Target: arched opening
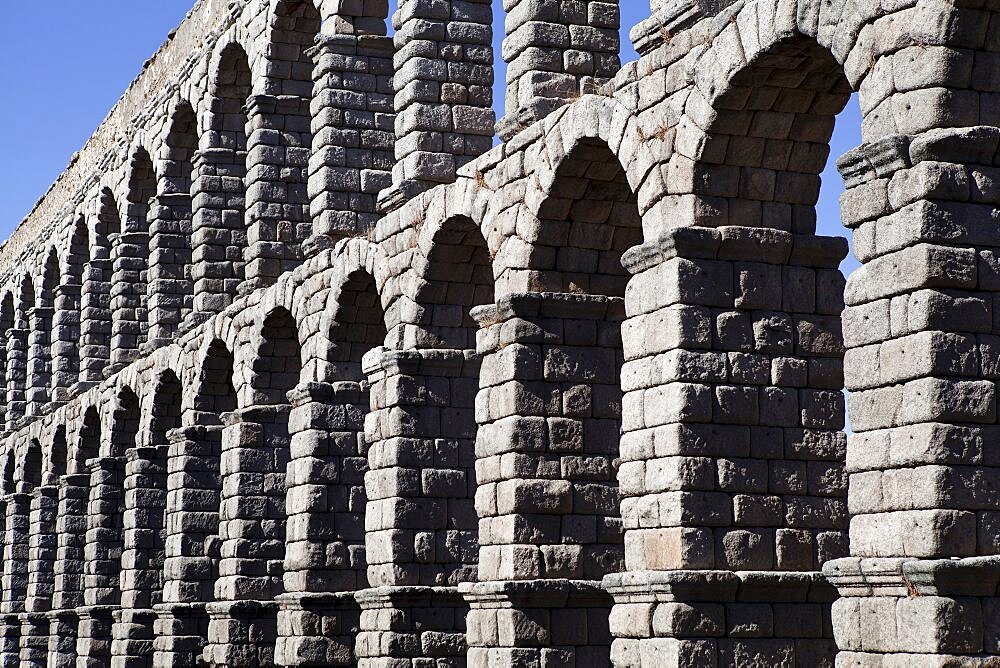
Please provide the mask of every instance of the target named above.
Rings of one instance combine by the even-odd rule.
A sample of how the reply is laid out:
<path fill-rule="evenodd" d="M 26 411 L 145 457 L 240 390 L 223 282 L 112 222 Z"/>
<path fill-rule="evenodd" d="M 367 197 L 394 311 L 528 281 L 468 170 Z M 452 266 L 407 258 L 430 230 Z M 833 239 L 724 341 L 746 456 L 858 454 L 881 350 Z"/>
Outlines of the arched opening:
<path fill-rule="evenodd" d="M 217 339 L 212 341 L 208 348 L 199 378 L 199 385 L 194 401 L 195 414 L 192 419 L 196 424 L 215 425 L 222 425 L 221 415 L 237 410 L 236 393 L 233 384 L 233 356 L 223 341 Z"/>
<path fill-rule="evenodd" d="M 118 239 L 122 228 L 118 205 L 110 189 L 104 188 L 101 193 L 96 224 L 93 234 L 90 257 L 85 268 L 81 300 L 80 349 L 80 381 L 86 383 L 100 382 L 104 377 L 104 370 L 110 361 L 111 339 L 111 288 L 113 269 L 111 254 L 112 241 Z"/>
<path fill-rule="evenodd" d="M 57 485 L 60 478 L 68 473 L 69 450 L 65 424 L 57 427 L 53 437 L 50 458 L 49 469 Z"/>
<path fill-rule="evenodd" d="M 120 389 L 117 395 L 112 417 L 112 432 L 111 447 L 108 457 L 124 458 L 129 450 L 137 446 L 137 436 L 139 432 L 141 416 L 139 399 L 133 390 L 127 386 Z"/>
<path fill-rule="evenodd" d="M 73 228 L 61 281 L 58 288 L 53 319 L 53 357 L 51 386 L 53 398 L 59 400 L 64 398 L 68 389 L 80 380 L 80 358 L 81 326 L 83 319 L 83 290 L 86 268 L 90 260 L 90 234 L 85 217 L 79 216 Z"/>
<path fill-rule="evenodd" d="M 219 576 L 219 560 L 221 555 L 220 518 L 222 435 L 222 415 L 236 410 L 237 400 L 233 382 L 233 357 L 223 341 L 215 339 L 209 345 L 197 377 L 193 402 L 183 419 L 189 426 L 166 432 L 175 465 L 168 480 L 166 525 L 167 529 L 164 558 L 164 604 L 179 604 L 184 613 L 176 618 L 170 632 L 157 639 L 156 649 L 187 657 L 192 664 L 200 657 L 208 636 L 209 617 L 204 606 L 215 600 L 213 588 Z"/>
<path fill-rule="evenodd" d="M 29 385 L 27 392 L 28 414 L 34 415 L 51 399 L 50 386 L 52 355 L 52 330 L 56 294 L 61 273 L 56 248 L 51 248 L 48 253 L 42 276 L 36 305 L 31 316 L 31 331 L 29 335 L 28 373 Z"/>
<path fill-rule="evenodd" d="M 127 197 L 127 208 L 123 231 L 112 240 L 113 280 L 111 287 L 111 352 L 112 362 L 111 373 L 136 359 L 140 347 L 145 343 L 148 330 L 148 321 L 146 317 L 149 249 L 149 214 L 152 201 L 156 194 L 156 175 L 151 157 L 145 148 L 139 147 L 131 158 Z"/>
<path fill-rule="evenodd" d="M 150 225 L 150 250 L 148 283 L 150 340 L 166 340 L 173 337 L 181 323 L 191 312 L 193 295 L 191 268 L 192 203 L 194 170 L 193 160 L 198 147 L 197 116 L 189 103 L 183 101 L 174 109 L 161 155 L 157 203 Z"/>
<path fill-rule="evenodd" d="M 536 215 L 542 223 L 535 239 L 526 239 L 534 245 L 531 284 L 534 291 L 598 295 L 623 298 L 628 276 L 621 264 L 622 253 L 643 241 L 640 217 L 635 196 L 625 176 L 624 168 L 605 143 L 597 139 L 584 138 L 578 141 L 563 159 Z"/>
<path fill-rule="evenodd" d="M 4 459 L 2 478 L 3 492 L 4 496 L 15 493 L 16 489 L 16 482 L 15 478 L 16 472 L 16 458 L 13 450 L 8 450 L 7 454 Z"/>
<path fill-rule="evenodd" d="M 8 395 L 7 425 L 9 429 L 26 414 L 28 393 L 28 382 L 29 344 L 31 329 L 31 314 L 36 305 L 35 287 L 31 277 L 26 274 L 21 278 L 16 305 L 14 324 L 7 342 L 7 369 Z"/>
<path fill-rule="evenodd" d="M 251 363 L 254 380 L 251 386 L 253 394 L 253 405 L 283 405 L 288 403 L 287 393 L 296 386 L 300 378 L 302 365 L 297 327 L 293 317 L 286 309 L 279 307 L 268 314 L 261 327 L 257 353 Z"/>
<path fill-rule="evenodd" d="M 34 489 L 42 484 L 43 478 L 43 452 L 42 447 L 37 439 L 33 439 L 29 445 L 25 455 L 22 472 L 22 482 L 24 486 L 22 491 L 29 493 Z"/>
<path fill-rule="evenodd" d="M 707 138 L 692 167 L 693 194 L 721 213 L 717 224 L 792 233 L 794 240 L 809 239 L 813 249 L 808 257 L 783 251 L 769 236 L 743 232 L 756 246 L 732 250 L 733 283 L 732 306 L 720 309 L 713 322 L 713 350 L 724 351 L 736 370 L 745 360 L 760 359 L 764 370 L 753 378 L 735 373 L 715 387 L 720 402 L 735 405 L 734 396 L 757 397 L 753 413 L 721 410 L 716 422 L 749 424 L 758 429 L 782 431 L 783 448 L 757 449 L 743 468 L 728 462 L 719 466 L 716 488 L 732 497 L 733 525 L 715 529 L 719 546 L 747 545 L 746 549 L 716 549 L 717 568 L 737 570 L 818 571 L 826 560 L 848 555 L 845 467 L 845 410 L 841 314 L 844 308 L 844 278 L 838 268 L 848 249 L 844 240 L 816 237 L 820 176 L 827 164 L 836 117 L 848 104 L 853 90 L 833 56 L 809 37 L 792 37 L 772 46 L 732 77 L 731 86 L 711 102 L 717 116 L 706 129 Z M 782 500 L 775 506 L 749 508 L 742 496 L 751 491 Z M 746 474 L 749 466 L 766 468 L 771 474 L 754 488 Z M 805 469 L 823 483 L 801 484 L 798 470 Z M 796 519 L 809 507 L 810 520 Z M 715 204 L 725 202 L 725 211 Z"/>
<path fill-rule="evenodd" d="M 2 397 L 2 420 L 6 425 L 6 417 L 9 406 L 10 394 L 7 384 L 8 356 L 8 348 L 14 326 L 15 318 L 14 296 L 12 292 L 5 292 L 0 303 L 0 397 Z"/>
<path fill-rule="evenodd" d="M 200 139 L 201 149 L 196 156 L 193 188 L 192 259 L 192 276 L 194 293 L 193 310 L 198 313 L 220 312 L 233 301 L 244 278 L 247 227 L 245 217 L 246 194 L 248 117 L 245 110 L 251 91 L 251 72 L 246 52 L 236 43 L 227 46 L 222 52 L 210 82 L 211 104 L 205 118 L 205 130 Z"/>
<path fill-rule="evenodd" d="M 142 434 L 146 442 L 138 446 L 128 458 L 124 478 L 125 498 L 121 592 L 123 609 L 136 611 L 130 616 L 121 618 L 114 626 L 112 636 L 116 640 L 154 640 L 152 608 L 163 602 L 166 530 L 168 432 L 180 426 L 181 408 L 181 383 L 173 371 L 167 370 L 158 375 L 154 388 L 147 433 Z M 152 658 L 152 644 L 143 644 L 132 647 L 131 654 Z"/>
<path fill-rule="evenodd" d="M 253 324 L 246 350 L 253 357 L 246 360 L 240 375 L 248 381 L 238 389 L 240 407 L 227 418 L 223 438 L 223 460 L 235 462 L 254 461 L 252 471 L 234 467 L 223 471 L 220 510 L 221 557 L 215 591 L 219 604 L 213 607 L 209 638 L 216 637 L 216 628 L 227 628 L 232 615 L 244 614 L 239 610 L 222 602 L 244 599 L 271 601 L 283 593 L 286 528 L 286 477 L 290 455 L 289 416 L 291 408 L 287 394 L 299 383 L 302 365 L 296 321 L 286 309 L 278 307 L 268 313 L 259 327 Z M 277 640 L 276 607 L 268 607 L 254 614 L 267 617 L 268 623 L 261 628 L 272 630 L 231 643 L 225 651 L 239 651 L 243 655 L 273 652 Z M 248 556 L 235 557 L 238 551 Z"/>
<path fill-rule="evenodd" d="M 423 279 L 416 293 L 416 300 L 421 309 L 417 324 L 422 327 L 416 343 L 417 347 L 441 347 L 455 349 L 474 349 L 477 325 L 470 312 L 473 307 L 494 303 L 494 280 L 491 256 L 484 238 L 475 222 L 463 216 L 448 219 L 434 235 L 426 258 L 418 260 L 418 265 L 414 267 Z M 426 336 L 427 341 L 419 340 L 420 335 Z"/>
<path fill-rule="evenodd" d="M 627 274 L 620 261 L 624 252 L 643 241 L 637 198 L 627 179 L 624 166 L 601 139 L 582 138 L 566 153 L 537 212 L 544 231 L 536 242 L 536 290 L 555 290 L 567 304 L 588 305 L 563 319 L 561 332 L 542 360 L 544 380 L 557 385 L 563 397 L 558 418 L 548 421 L 547 451 L 561 458 L 561 478 L 571 483 L 574 497 L 562 525 L 573 528 L 562 538 L 567 551 L 563 558 L 545 560 L 542 567 L 547 577 L 595 580 L 624 568 L 624 552 L 617 476 L 622 415 L 622 325 Z"/>
<path fill-rule="evenodd" d="M 96 458 L 100 455 L 101 425 L 100 415 L 96 406 L 90 406 L 85 412 L 77 446 L 72 462 L 72 473 L 79 474 L 89 473 L 87 461 Z"/>

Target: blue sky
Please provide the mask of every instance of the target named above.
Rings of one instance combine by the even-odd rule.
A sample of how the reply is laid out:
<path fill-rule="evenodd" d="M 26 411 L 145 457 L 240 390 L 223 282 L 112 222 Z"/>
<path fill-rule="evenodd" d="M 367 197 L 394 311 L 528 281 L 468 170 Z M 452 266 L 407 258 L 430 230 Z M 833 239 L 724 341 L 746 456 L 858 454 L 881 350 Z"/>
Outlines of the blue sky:
<path fill-rule="evenodd" d="M 0 85 L 5 92 L 5 104 L 0 105 L 0 127 L 4 128 L 0 146 L 4 159 L 0 164 L 0 238 L 6 238 L 65 167 L 73 153 L 80 149 L 148 59 L 193 5 L 194 0 L 99 0 L 91 3 L 78 0 L 50 0 L 46 2 L 11 2 L 4 9 L 4 20 L 0 22 Z M 840 117 L 832 144 L 831 162 L 823 176 L 824 187 L 818 207 L 819 233 L 841 236 L 837 201 L 843 184 L 833 165 L 834 158 L 860 143 L 860 113 L 853 102 Z M 648 4 L 642 0 L 622 0 L 623 61 L 636 58 L 626 37 L 631 26 L 648 16 Z M 497 1 L 497 19 L 495 34 L 498 55 L 502 29 L 501 5 Z M 496 101 L 502 107 L 503 73 L 498 71 Z M 843 267 L 847 271 L 858 265 L 850 258 Z"/>

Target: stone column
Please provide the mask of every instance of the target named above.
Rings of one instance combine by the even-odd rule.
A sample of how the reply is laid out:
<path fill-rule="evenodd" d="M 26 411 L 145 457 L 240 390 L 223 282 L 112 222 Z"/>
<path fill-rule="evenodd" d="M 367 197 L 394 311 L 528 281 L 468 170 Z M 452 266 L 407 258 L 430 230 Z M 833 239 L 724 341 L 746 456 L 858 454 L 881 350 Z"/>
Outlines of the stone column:
<path fill-rule="evenodd" d="M 219 469 L 223 428 L 219 426 L 195 426 L 172 430 L 168 435 L 170 442 L 167 464 L 167 497 L 165 553 L 163 573 L 163 602 L 154 606 L 157 616 L 154 632 L 155 666 L 194 666 L 200 659 L 208 634 L 208 617 L 205 606 L 214 599 L 213 588 L 217 577 L 220 542 L 219 531 L 219 508 L 220 488 Z"/>
<path fill-rule="evenodd" d="M 615 474 L 622 396 L 619 388 L 621 299 L 586 295 L 535 293 L 514 295 L 472 312 L 483 325 L 477 339 L 478 352 L 484 356 L 476 405 L 479 428 L 476 447 L 478 488 L 475 503 L 480 519 L 479 583 L 462 587 L 471 608 L 469 619 L 469 665 L 601 665 L 607 662 L 610 643 L 607 620 L 612 601 L 601 589 L 600 578 L 621 567 L 623 553 Z"/>
<path fill-rule="evenodd" d="M 130 214 L 126 219 L 126 227 L 123 232 L 111 235 L 112 273 L 110 292 L 111 326 L 111 365 L 104 370 L 104 376 L 109 377 L 138 358 L 140 346 L 145 342 L 148 326 L 146 294 L 147 264 L 149 253 L 149 235 L 147 229 L 137 229 L 145 221 L 144 217 Z M 129 211 L 140 207 L 144 213 L 147 205 L 129 203 Z"/>
<path fill-rule="evenodd" d="M 503 44 L 503 58 L 507 64 L 506 115 L 498 126 L 498 132 L 504 141 L 582 94 L 595 93 L 620 70 L 620 14 L 617 0 L 553 0 L 542 2 L 531 0 L 507 0 L 504 4 L 506 11 L 506 37 Z"/>
<path fill-rule="evenodd" d="M 853 230 L 855 253 L 864 265 L 848 280 L 843 325 L 848 351 L 845 362 L 852 431 L 847 448 L 851 556 L 827 563 L 823 571 L 842 596 L 833 605 L 833 627 L 840 652 L 837 665 L 987 665 L 1000 651 L 1000 560 L 1000 498 L 996 493 L 1000 460 L 994 445 L 997 436 L 996 383 L 1000 376 L 1000 327 L 996 316 L 1000 289 L 1000 242 L 994 222 L 1000 190 L 987 174 L 994 174 L 1000 133 L 996 126 L 936 130 L 865 144 L 838 161 L 848 189 L 842 198 L 845 223 Z"/>
<path fill-rule="evenodd" d="M 255 406 L 224 415 L 226 427 L 223 433 L 221 470 L 222 486 L 220 513 L 221 559 L 219 563 L 219 577 L 215 585 L 215 601 L 206 607 L 210 616 L 208 643 L 204 652 L 205 661 L 216 666 L 249 665 L 273 665 L 277 631 L 277 596 L 283 592 L 282 577 L 285 534 L 285 474 L 289 459 L 288 406 Z"/>
<path fill-rule="evenodd" d="M 110 298 L 112 267 L 112 261 L 108 258 L 94 258 L 85 266 L 83 287 L 81 292 L 80 353 L 79 384 L 72 386 L 78 389 L 85 389 L 102 380 L 104 370 L 108 365 L 110 358 L 111 332 L 111 305 Z"/>
<path fill-rule="evenodd" d="M 120 608 L 121 596 L 123 478 L 124 460 L 120 457 L 102 457 L 88 460 L 87 465 L 91 472 L 87 517 L 86 543 L 84 550 L 84 605 L 76 609 L 79 619 L 77 642 L 77 668 L 95 668 L 111 666 L 111 647 L 113 616 Z"/>
<path fill-rule="evenodd" d="M 25 415 L 26 405 L 26 393 L 29 331 L 26 321 L 18 317 L 14 327 L 7 332 L 7 358 L 6 389 L 7 393 L 6 416 L 6 425 L 7 431 L 12 431 L 19 420 Z"/>
<path fill-rule="evenodd" d="M 335 241 L 373 228 L 379 217 L 376 206 L 378 193 L 392 185 L 393 135 L 392 40 L 384 36 L 318 35 L 314 54 L 314 94 L 310 104 L 313 149 L 309 158 L 308 187 L 312 233 L 304 252 L 309 253 L 333 245 Z"/>
<path fill-rule="evenodd" d="M 124 481 L 125 499 L 123 521 L 124 535 L 120 581 L 121 609 L 115 616 L 115 623 L 112 630 L 112 665 L 124 668 L 137 664 L 151 665 L 153 653 L 155 606 L 161 601 L 163 588 L 164 526 L 166 499 L 166 460 L 168 445 L 130 448 L 126 455 Z"/>
<path fill-rule="evenodd" d="M 29 310 L 28 314 L 30 333 L 28 337 L 28 362 L 26 388 L 26 415 L 36 415 L 50 399 L 51 367 L 51 355 L 50 334 L 54 309 L 49 306 L 37 306 Z"/>
<path fill-rule="evenodd" d="M 359 662 L 372 665 L 418 666 L 420 657 L 432 656 L 464 666 L 466 652 L 465 623 L 467 609 L 457 585 L 474 580 L 477 557 L 477 520 L 474 504 L 474 442 L 476 427 L 473 407 L 480 362 L 473 351 L 449 350 L 389 351 L 378 347 L 364 357 L 364 369 L 370 381 L 371 409 L 365 425 L 370 470 L 366 476 L 366 550 L 369 588 L 356 594 L 362 610 L 357 647 Z"/>
<path fill-rule="evenodd" d="M 246 215 L 247 243 L 245 254 L 245 281 L 240 287 L 241 294 L 247 294 L 255 289 L 273 284 L 281 274 L 292 269 L 302 261 L 301 244 L 311 233 L 308 212 L 307 173 L 311 143 L 309 99 L 293 95 L 253 95 L 247 101 Z"/>
<path fill-rule="evenodd" d="M 222 148 L 200 149 L 193 158 L 195 176 L 192 188 L 192 202 L 193 210 L 191 242 L 192 252 L 191 279 L 193 283 L 193 307 L 185 326 L 192 326 L 221 311 L 231 304 L 244 275 L 244 260 L 243 253 L 247 243 L 247 230 L 244 218 L 246 161 L 245 152 Z"/>
<path fill-rule="evenodd" d="M 836 595 L 817 572 L 824 561 L 846 553 L 842 347 L 839 314 L 842 307 L 843 278 L 837 268 L 847 251 L 845 240 L 764 228 L 726 227 L 711 229 L 694 227 L 669 229 L 660 239 L 627 251 L 622 263 L 633 275 L 626 293 L 628 319 L 623 327 L 625 363 L 620 376 L 624 393 L 620 480 L 626 555 L 625 572 L 606 576 L 604 586 L 616 598 L 610 626 L 615 638 L 612 655 L 616 667 L 648 662 L 665 666 L 689 665 L 690 656 L 707 665 L 737 665 L 751 657 L 768 665 L 832 665 L 834 649 L 824 611 Z"/>
<path fill-rule="evenodd" d="M 2 593 L 0 591 L 0 667 L 16 667 L 20 665 L 20 647 L 21 623 L 19 615 L 24 612 L 27 589 L 27 573 L 28 569 L 31 495 L 25 493 L 14 493 L 4 498 L 5 517 L 3 551 Z"/>
<path fill-rule="evenodd" d="M 191 261 L 191 196 L 187 193 L 158 194 L 151 202 L 149 213 L 150 225 L 148 281 L 147 280 L 149 320 L 148 345 L 150 349 L 161 347 L 172 339 L 184 317 L 191 309 L 191 283 L 189 274 Z"/>
<path fill-rule="evenodd" d="M 83 605 L 85 551 L 90 475 L 77 473 L 63 476 L 60 480 L 56 521 L 57 543 L 56 562 L 54 568 L 54 590 L 49 618 L 49 667 L 54 668 L 73 668 L 76 664 L 76 642 L 79 617 L 75 609 Z"/>
<path fill-rule="evenodd" d="M 454 182 L 458 169 L 491 148 L 495 116 L 492 110 L 493 58 L 492 41 L 492 3 L 488 0 L 477 0 L 460 3 L 402 0 L 393 17 L 396 51 L 394 58 L 395 120 L 396 137 L 392 187 L 380 194 L 379 203 L 382 210 L 393 210 L 434 185 Z"/>
<path fill-rule="evenodd" d="M 57 553 L 56 522 L 58 507 L 59 486 L 45 485 L 34 489 L 32 496 L 30 518 L 30 535 L 28 543 L 28 569 L 25 611 L 22 615 L 20 666 L 44 668 L 48 665 L 48 654 L 50 626 L 47 614 L 51 610 L 55 576 L 54 569 Z"/>
<path fill-rule="evenodd" d="M 368 467 L 363 423 L 369 408 L 368 394 L 358 382 L 342 382 L 331 384 L 312 383 L 300 386 L 288 394 L 293 406 L 289 419 L 292 455 L 287 483 L 286 506 L 288 515 L 284 569 L 284 588 L 278 620 L 279 639 L 276 656 L 278 665 L 354 665 L 354 640 L 360 625 L 360 610 L 353 593 L 367 586 L 365 551 L 365 473 Z"/>
<path fill-rule="evenodd" d="M 81 304 L 82 286 L 62 283 L 55 289 L 55 312 L 52 320 L 51 363 L 51 400 L 61 402 L 66 401 L 70 395 L 70 388 L 79 380 L 80 374 Z M 62 280 L 66 280 L 69 274 L 63 274 Z"/>

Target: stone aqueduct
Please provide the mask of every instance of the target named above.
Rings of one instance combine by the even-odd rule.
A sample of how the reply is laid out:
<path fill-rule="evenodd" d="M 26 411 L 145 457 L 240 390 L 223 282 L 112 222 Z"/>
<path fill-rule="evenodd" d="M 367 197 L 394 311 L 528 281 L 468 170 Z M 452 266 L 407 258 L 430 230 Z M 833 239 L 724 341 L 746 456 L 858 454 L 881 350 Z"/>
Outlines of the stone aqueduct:
<path fill-rule="evenodd" d="M 1000 666 L 1000 456 L 996 388 L 1000 372 L 1000 4 L 995 0 L 657 0 L 631 35 L 641 59 L 620 66 L 616 0 L 506 0 L 508 95 L 493 148 L 491 6 L 489 0 L 403 0 L 386 38 L 386 0 L 201 0 L 0 252 L 0 371 L 3 375 L 1 666 L 353 665 L 390 668 L 442 666 Z M 844 239 L 817 236 L 815 205 L 835 117 L 854 91 L 862 108 L 864 144 L 837 161 L 847 185 L 841 211 L 862 267 L 846 283 L 838 267 L 848 248 Z M 845 436 L 845 386 L 854 432 Z"/>

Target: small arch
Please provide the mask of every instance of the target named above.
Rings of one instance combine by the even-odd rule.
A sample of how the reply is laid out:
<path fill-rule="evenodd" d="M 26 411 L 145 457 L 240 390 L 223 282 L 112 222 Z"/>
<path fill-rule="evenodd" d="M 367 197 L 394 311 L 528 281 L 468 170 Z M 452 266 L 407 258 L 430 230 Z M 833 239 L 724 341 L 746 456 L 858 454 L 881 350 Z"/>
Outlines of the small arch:
<path fill-rule="evenodd" d="M 30 443 L 25 454 L 24 464 L 22 471 L 22 482 L 27 489 L 23 490 L 29 492 L 42 484 L 43 476 L 43 452 L 41 444 L 37 439 L 33 439 Z"/>
<path fill-rule="evenodd" d="M 422 281 L 416 293 L 416 302 L 421 308 L 418 324 L 422 325 L 429 340 L 417 342 L 419 347 L 445 347 L 459 349 L 475 349 L 475 333 L 479 327 L 469 313 L 472 307 L 494 303 L 494 285 L 493 264 L 486 241 L 478 225 L 467 216 L 454 216 L 446 219 L 430 238 L 426 256 L 422 263 L 421 275 Z"/>
<path fill-rule="evenodd" d="M 525 241 L 533 245 L 532 273 L 529 282 L 532 291 L 572 293 L 624 297 L 628 276 L 620 262 L 625 250 L 642 243 L 642 225 L 636 196 L 629 184 L 625 168 L 602 139 L 582 137 L 568 152 L 556 169 L 554 178 L 537 212 L 539 224 Z"/>
<path fill-rule="evenodd" d="M 190 103 L 181 100 L 175 107 L 170 118 L 169 129 L 164 142 L 161 164 L 161 192 L 168 195 L 175 194 L 183 194 L 190 195 L 193 183 L 194 170 L 193 161 L 198 148 L 198 126 L 196 113 Z"/>
<path fill-rule="evenodd" d="M 2 480 L 0 480 L 0 485 L 2 485 L 2 491 L 4 495 L 13 494 L 16 490 L 16 459 L 14 451 L 10 449 L 5 456 L 4 461 L 2 475 Z"/>
<path fill-rule="evenodd" d="M 48 471 L 57 480 L 68 473 L 68 465 L 69 459 L 68 444 L 65 425 L 59 425 L 54 433 L 50 453 Z"/>
<path fill-rule="evenodd" d="M 216 339 L 209 344 L 199 372 L 198 385 L 194 399 L 195 423 L 207 425 L 222 425 L 221 415 L 237 409 L 237 399 L 233 381 L 234 365 L 234 357 L 222 340 Z"/>
<path fill-rule="evenodd" d="M 367 380 L 362 368 L 362 358 L 370 350 L 384 344 L 387 334 L 384 312 L 374 278 L 363 270 L 358 269 L 349 274 L 344 281 L 337 296 L 335 311 L 327 336 L 332 346 L 327 356 L 330 365 L 331 377 L 341 380 L 362 381 Z"/>
<path fill-rule="evenodd" d="M 141 415 L 139 398 L 130 387 L 125 386 L 118 391 L 112 416 L 112 429 L 109 456 L 123 458 L 127 451 L 137 446 L 136 439 L 139 432 Z"/>
<path fill-rule="evenodd" d="M 181 426 L 182 400 L 182 384 L 173 370 L 166 370 L 158 375 L 153 393 L 153 402 L 151 407 L 149 428 L 150 446 L 162 446 L 168 443 L 167 435 L 169 431 Z"/>
<path fill-rule="evenodd" d="M 96 406 L 90 406 L 85 412 L 82 427 L 79 434 L 77 445 L 71 464 L 71 473 L 78 474 L 88 474 L 87 461 L 99 457 L 102 427 L 100 415 Z"/>
<path fill-rule="evenodd" d="M 127 195 L 128 209 L 126 220 L 126 227 L 129 231 L 144 232 L 148 231 L 148 218 L 150 201 L 156 195 L 157 179 L 152 160 L 148 151 L 142 147 L 138 147 L 134 153 L 131 160 Z"/>
<path fill-rule="evenodd" d="M 93 247 L 95 251 L 93 259 L 110 259 L 110 253 L 111 239 L 122 232 L 121 214 L 115 197 L 110 188 L 106 187 L 101 190 L 98 208 L 97 222 Z"/>
<path fill-rule="evenodd" d="M 283 307 L 277 307 L 268 314 L 261 327 L 259 334 L 259 340 L 251 366 L 253 379 L 251 383 L 253 394 L 253 405 L 283 405 L 288 403 L 287 392 L 294 388 L 300 380 L 302 365 L 297 325 L 291 313 Z"/>

